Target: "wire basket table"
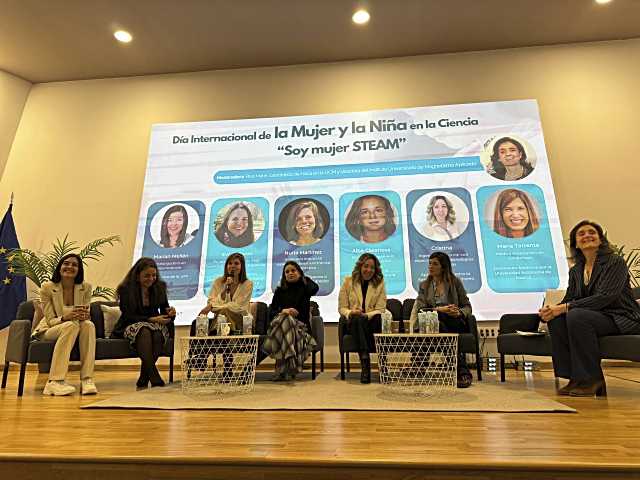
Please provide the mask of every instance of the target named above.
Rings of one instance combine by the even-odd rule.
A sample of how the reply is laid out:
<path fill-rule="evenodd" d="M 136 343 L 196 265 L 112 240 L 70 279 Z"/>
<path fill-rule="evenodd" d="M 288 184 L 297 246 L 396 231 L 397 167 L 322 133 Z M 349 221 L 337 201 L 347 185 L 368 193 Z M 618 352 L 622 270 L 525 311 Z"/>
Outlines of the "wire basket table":
<path fill-rule="evenodd" d="M 254 386 L 256 362 L 259 335 L 231 335 L 227 336 L 181 337 L 182 377 L 182 390 L 184 394 L 211 394 L 246 393 L 252 390 Z"/>
<path fill-rule="evenodd" d="M 374 334 L 375 339 L 381 384 L 388 390 L 397 393 L 424 396 L 429 396 L 455 393 L 457 383 L 457 370 L 458 334 L 435 333 L 425 334 L 415 334 L 393 333 L 391 334 Z"/>

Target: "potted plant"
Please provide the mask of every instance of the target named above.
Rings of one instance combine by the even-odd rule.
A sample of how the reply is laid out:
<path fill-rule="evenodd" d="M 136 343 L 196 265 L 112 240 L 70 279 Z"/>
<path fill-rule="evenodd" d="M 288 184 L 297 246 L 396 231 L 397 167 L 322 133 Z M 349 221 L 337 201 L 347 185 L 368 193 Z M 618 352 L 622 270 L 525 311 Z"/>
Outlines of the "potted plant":
<path fill-rule="evenodd" d="M 50 280 L 57 265 L 61 258 L 70 253 L 77 253 L 85 265 L 90 261 L 99 261 L 104 255 L 101 250 L 107 245 L 112 246 L 116 243 L 120 243 L 121 238 L 117 235 L 101 238 L 91 241 L 81 248 L 77 244 L 77 242 L 69 240 L 67 234 L 63 239 L 57 238 L 51 251 L 44 253 L 38 253 L 29 249 L 12 249 L 6 255 L 9 266 L 15 274 L 22 275 L 31 280 L 39 289 L 43 283 Z M 115 295 L 115 289 L 96 285 L 92 293 L 92 297 L 107 300 L 113 299 Z"/>

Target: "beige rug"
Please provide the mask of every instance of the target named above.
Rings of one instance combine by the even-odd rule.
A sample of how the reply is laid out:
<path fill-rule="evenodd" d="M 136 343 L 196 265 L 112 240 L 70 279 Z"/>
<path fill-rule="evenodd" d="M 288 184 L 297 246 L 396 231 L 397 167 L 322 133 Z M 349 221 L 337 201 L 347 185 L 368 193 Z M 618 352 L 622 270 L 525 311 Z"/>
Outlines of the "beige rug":
<path fill-rule="evenodd" d="M 167 387 L 142 390 L 128 394 L 120 395 L 88 405 L 82 408 L 160 409 L 167 410 L 194 409 L 244 410 L 351 410 L 374 411 L 457 411 L 480 412 L 575 412 L 574 409 L 526 389 L 486 382 L 477 382 L 467 389 L 459 389 L 451 394 L 428 397 L 407 396 L 388 392 L 378 382 L 362 386 L 355 376 L 344 381 L 327 373 L 320 374 L 314 382 L 308 376 L 302 380 L 286 383 L 275 383 L 268 381 L 268 376 L 261 372 L 251 393 L 220 396 L 203 394 L 184 395 L 179 382 Z"/>

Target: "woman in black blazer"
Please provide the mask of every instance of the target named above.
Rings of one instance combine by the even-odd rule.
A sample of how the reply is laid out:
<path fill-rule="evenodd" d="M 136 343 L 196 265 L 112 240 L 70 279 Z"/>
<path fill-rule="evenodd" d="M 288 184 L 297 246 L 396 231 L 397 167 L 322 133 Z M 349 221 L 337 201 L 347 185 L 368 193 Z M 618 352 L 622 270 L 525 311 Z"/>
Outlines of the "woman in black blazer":
<path fill-rule="evenodd" d="M 122 315 L 115 327 L 112 336 L 118 338 L 126 338 L 137 352 L 141 359 L 141 366 L 140 375 L 136 385 L 141 388 L 147 386 L 150 381 L 153 387 L 160 387 L 165 385 L 157 369 L 155 364 L 163 349 L 164 344 L 170 336 L 168 325 L 173 322 L 176 315 L 175 309 L 169 306 L 167 296 L 166 283 L 160 279 L 156 262 L 150 258 L 142 257 L 134 265 L 117 288 L 117 293 Z"/>
<path fill-rule="evenodd" d="M 598 338 L 602 336 L 624 334 L 640 334 L 640 306 L 633 298 L 629 282 L 629 272 L 623 258 L 613 252 L 601 226 L 585 219 L 578 224 L 570 231 L 570 246 L 572 259 L 575 263 L 569 273 L 569 285 L 565 296 L 560 304 L 545 307 L 539 311 L 542 321 L 548 322 L 551 336 L 554 372 L 556 376 L 569 379 L 569 383 L 558 391 L 560 395 L 583 396 L 606 395 L 606 385 L 601 367 Z"/>

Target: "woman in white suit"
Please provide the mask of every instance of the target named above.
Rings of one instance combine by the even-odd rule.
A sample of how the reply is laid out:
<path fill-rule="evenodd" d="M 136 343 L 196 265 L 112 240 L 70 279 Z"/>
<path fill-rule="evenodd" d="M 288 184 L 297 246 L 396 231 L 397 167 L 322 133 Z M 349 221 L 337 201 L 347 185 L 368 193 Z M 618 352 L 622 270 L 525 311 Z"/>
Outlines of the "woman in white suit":
<path fill-rule="evenodd" d="M 75 392 L 75 387 L 65 382 L 69 364 L 71 351 L 78 338 L 81 362 L 81 391 L 82 395 L 97 394 L 97 389 L 93 380 L 96 338 L 95 327 L 89 316 L 89 306 L 92 295 L 92 286 L 84 281 L 83 261 L 77 254 L 69 254 L 62 257 L 55 268 L 51 281 L 43 284 L 40 293 L 44 314 L 34 333 L 37 338 L 55 342 L 48 382 L 43 391 L 43 395 L 69 395 Z"/>
<path fill-rule="evenodd" d="M 375 352 L 374 333 L 381 333 L 381 316 L 386 308 L 386 291 L 379 260 L 372 253 L 364 253 L 359 258 L 355 265 L 351 276 L 345 277 L 339 293 L 339 314 L 347 321 L 347 332 L 353 336 L 357 346 L 361 364 L 361 383 L 370 383 L 370 352 Z"/>

